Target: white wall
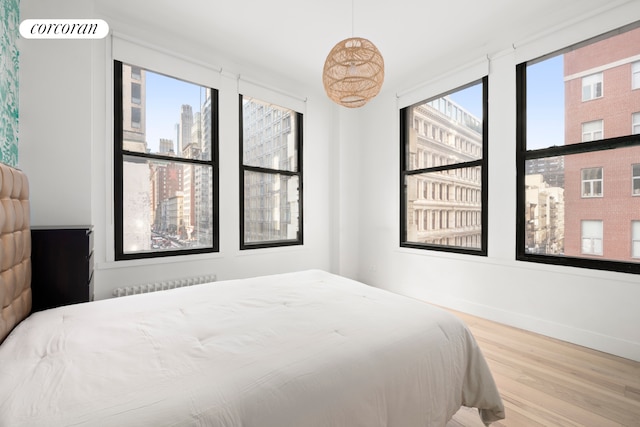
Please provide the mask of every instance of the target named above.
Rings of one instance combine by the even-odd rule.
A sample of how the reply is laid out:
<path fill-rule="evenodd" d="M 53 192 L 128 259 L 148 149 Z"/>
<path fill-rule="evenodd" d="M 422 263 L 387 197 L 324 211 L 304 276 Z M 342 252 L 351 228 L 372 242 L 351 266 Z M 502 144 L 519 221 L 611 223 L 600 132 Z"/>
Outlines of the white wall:
<path fill-rule="evenodd" d="M 292 82 L 256 69 L 244 69 L 208 51 L 205 58 L 179 40 L 164 40 L 162 33 L 151 33 L 129 28 L 109 19 L 110 30 L 128 40 L 125 55 L 136 55 L 142 60 L 159 61 L 161 71 L 219 89 L 220 117 L 220 253 L 185 257 L 166 257 L 161 259 L 113 262 L 112 165 L 113 140 L 112 121 L 112 62 L 115 42 L 110 38 L 94 41 L 22 40 L 20 56 L 21 97 L 20 102 L 20 167 L 30 176 L 32 224 L 36 226 L 94 224 L 95 294 L 96 299 L 110 297 L 113 287 L 215 273 L 218 280 L 313 268 L 330 270 L 339 264 L 330 257 L 331 247 L 336 247 L 335 237 L 338 221 L 338 203 L 331 196 L 338 183 L 330 172 L 337 157 L 334 124 L 337 119 L 333 105 L 323 94 L 314 92 L 298 82 Z M 303 168 L 304 196 L 304 246 L 239 251 L 238 114 L 238 89 L 257 92 L 267 101 L 292 100 L 304 114 Z M 92 2 L 69 0 L 52 4 L 35 0 L 21 0 L 21 19 L 38 18 L 73 18 L 102 17 L 92 8 Z"/>
<path fill-rule="evenodd" d="M 30 180 L 31 216 L 33 225 L 78 225 L 91 224 L 91 170 L 92 140 L 91 133 L 92 119 L 90 106 L 92 101 L 91 86 L 92 82 L 91 43 L 77 40 L 40 40 L 19 38 L 20 80 L 20 102 L 19 167 L 25 171 Z M 20 4 L 21 10 L 21 20 L 59 16 L 70 18 L 83 18 L 92 13 L 88 3 L 81 0 L 71 0 L 63 7 L 55 2 L 39 2 L 32 0 L 22 0 Z"/>
<path fill-rule="evenodd" d="M 634 2 L 590 19 L 577 19 L 565 28 L 556 28 L 540 39 L 524 41 L 505 40 L 504 52 L 486 52 L 493 59 L 485 65 L 489 73 L 489 237 L 488 258 L 399 248 L 399 134 L 398 103 L 419 93 L 423 99 L 477 79 L 478 61 L 470 58 L 470 65 L 441 76 L 429 76 L 428 70 L 410 86 L 419 89 L 387 88 L 385 93 L 363 108 L 358 126 L 360 149 L 343 153 L 342 163 L 359 162 L 360 166 L 348 179 L 359 183 L 359 187 L 374 189 L 361 193 L 359 227 L 355 230 L 342 230 L 341 241 L 360 240 L 357 278 L 367 283 L 466 312 L 640 361 L 640 277 L 633 275 L 529 263 L 515 261 L 516 168 L 515 163 L 515 65 L 626 24 L 640 17 L 640 2 Z"/>

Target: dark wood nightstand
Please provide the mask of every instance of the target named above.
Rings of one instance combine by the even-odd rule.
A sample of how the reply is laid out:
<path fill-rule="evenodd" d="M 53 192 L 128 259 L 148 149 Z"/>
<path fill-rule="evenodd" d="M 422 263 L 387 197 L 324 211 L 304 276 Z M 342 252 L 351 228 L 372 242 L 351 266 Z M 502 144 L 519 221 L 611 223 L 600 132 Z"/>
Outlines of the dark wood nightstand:
<path fill-rule="evenodd" d="M 60 227 L 35 227 L 31 228 L 32 252 L 32 312 L 43 310 L 49 308 L 76 303 L 93 301 L 93 226 L 62 226 Z"/>

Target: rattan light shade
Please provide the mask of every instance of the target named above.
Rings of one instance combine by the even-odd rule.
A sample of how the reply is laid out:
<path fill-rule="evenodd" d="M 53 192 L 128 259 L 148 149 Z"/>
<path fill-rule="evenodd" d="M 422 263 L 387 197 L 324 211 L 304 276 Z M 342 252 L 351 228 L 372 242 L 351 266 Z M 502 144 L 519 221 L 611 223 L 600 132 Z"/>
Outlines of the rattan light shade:
<path fill-rule="evenodd" d="M 384 59 L 374 44 L 365 38 L 352 37 L 341 41 L 335 45 L 327 57 L 324 65 L 323 76 L 323 82 L 325 90 L 330 99 L 341 105 L 351 108 L 361 107 L 378 94 L 383 83 L 384 77 Z"/>

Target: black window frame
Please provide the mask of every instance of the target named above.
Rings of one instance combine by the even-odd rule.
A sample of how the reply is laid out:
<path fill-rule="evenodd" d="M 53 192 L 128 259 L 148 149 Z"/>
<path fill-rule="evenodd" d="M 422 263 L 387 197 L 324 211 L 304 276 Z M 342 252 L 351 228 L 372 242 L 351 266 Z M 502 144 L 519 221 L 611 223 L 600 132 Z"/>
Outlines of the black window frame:
<path fill-rule="evenodd" d="M 241 250 L 245 250 L 295 246 L 299 246 L 304 244 L 303 219 L 303 210 L 304 205 L 303 200 L 303 114 L 297 111 L 291 110 L 295 115 L 297 148 L 296 157 L 297 167 L 295 171 L 246 165 L 244 163 L 244 123 L 243 100 L 245 96 L 240 93 L 238 98 L 239 110 L 239 203 L 239 242 Z M 245 172 L 251 172 L 275 175 L 283 175 L 298 178 L 298 230 L 296 239 L 275 240 L 256 242 L 245 242 Z"/>
<path fill-rule="evenodd" d="M 125 150 L 123 148 L 123 62 L 115 59 L 113 63 L 114 82 L 113 86 L 114 94 L 114 231 L 115 261 L 157 258 L 219 252 L 219 132 L 219 95 L 217 89 L 209 87 L 211 94 L 211 160 L 190 159 L 150 153 L 143 153 Z M 212 171 L 212 246 L 183 249 L 125 253 L 123 246 L 124 242 L 123 233 L 123 188 L 124 184 L 123 167 L 125 156 L 137 158 L 143 160 L 154 160 L 185 164 L 210 166 Z M 152 70 L 127 63 L 132 69 L 149 71 L 162 74 Z"/>
<path fill-rule="evenodd" d="M 488 93 L 489 89 L 488 76 L 483 76 L 482 78 L 403 108 L 399 111 L 400 129 L 400 175 L 399 179 L 400 191 L 400 228 L 399 243 L 400 247 L 481 256 L 488 256 L 488 167 L 489 163 L 488 156 Z M 406 180 L 408 176 L 426 173 L 477 167 L 481 168 L 481 190 L 480 199 L 481 207 L 480 216 L 481 224 L 480 249 L 475 249 L 456 246 L 414 242 L 407 241 L 407 189 Z M 409 133 L 407 129 L 411 128 L 409 109 L 417 105 L 423 104 L 478 84 L 482 84 L 482 159 L 448 165 L 441 165 L 418 169 L 409 169 L 407 148 L 409 144 Z"/>
<path fill-rule="evenodd" d="M 527 150 L 527 100 L 526 96 L 527 90 L 526 70 L 528 66 L 613 36 L 620 34 L 637 27 L 640 23 L 638 22 L 603 34 L 555 51 L 537 58 L 517 64 L 516 69 L 516 183 L 517 190 L 516 199 L 516 260 L 521 261 L 607 271 L 640 274 L 640 263 L 635 263 L 590 257 L 586 257 L 546 254 L 537 254 L 526 251 L 526 161 L 532 160 L 603 151 L 640 146 L 640 135 L 627 135 L 592 141 L 581 141 L 565 145 L 536 149 Z"/>

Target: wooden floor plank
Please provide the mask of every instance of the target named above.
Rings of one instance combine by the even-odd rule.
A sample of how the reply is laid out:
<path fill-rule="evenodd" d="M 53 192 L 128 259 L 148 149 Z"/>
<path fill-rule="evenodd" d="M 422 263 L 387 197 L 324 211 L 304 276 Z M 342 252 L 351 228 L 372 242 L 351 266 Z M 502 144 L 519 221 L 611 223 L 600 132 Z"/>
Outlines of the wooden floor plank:
<path fill-rule="evenodd" d="M 449 310 L 464 320 L 476 339 L 491 369 L 505 404 L 506 419 L 491 425 L 495 427 L 511 426 L 515 427 L 558 426 L 578 427 L 582 426 L 607 427 L 611 426 L 640 427 L 640 363 L 483 319 L 455 311 Z M 468 408 L 461 408 L 446 427 L 481 427 L 482 423 L 476 411 Z"/>
<path fill-rule="evenodd" d="M 502 357 L 495 349 L 489 346 L 485 346 L 484 354 L 491 366 L 492 359 L 497 364 L 507 365 L 511 370 L 508 374 L 513 376 L 520 375 L 519 381 L 545 393 L 553 394 L 563 401 L 578 406 L 586 408 L 594 406 L 599 406 L 603 408 L 603 413 L 609 418 L 623 424 L 628 424 L 635 420 L 640 420 L 640 405 L 634 405 L 630 398 L 625 395 L 625 387 L 619 384 L 615 392 L 610 388 L 600 386 L 603 381 L 587 376 L 577 376 L 560 369 L 549 368 L 553 365 L 550 361 L 539 360 L 527 361 L 525 366 L 521 361 L 526 358 L 518 353 L 519 358 L 515 359 Z"/>
<path fill-rule="evenodd" d="M 474 335 L 478 338 L 482 337 L 487 344 L 492 342 L 497 345 L 507 347 L 522 356 L 551 365 L 561 371 L 582 377 L 587 376 L 591 377 L 593 381 L 600 381 L 601 386 L 623 391 L 622 383 L 635 387 L 640 386 L 640 368 L 637 363 L 631 364 L 628 360 L 619 358 L 615 359 L 610 355 L 577 346 L 566 347 L 566 343 L 555 341 L 545 343 L 544 338 L 551 340 L 552 339 L 539 336 L 529 342 L 524 340 L 520 330 L 487 331 L 485 326 L 475 328 Z M 526 339 L 532 338 L 529 334 L 525 334 Z M 575 365 L 576 360 L 581 362 Z"/>

